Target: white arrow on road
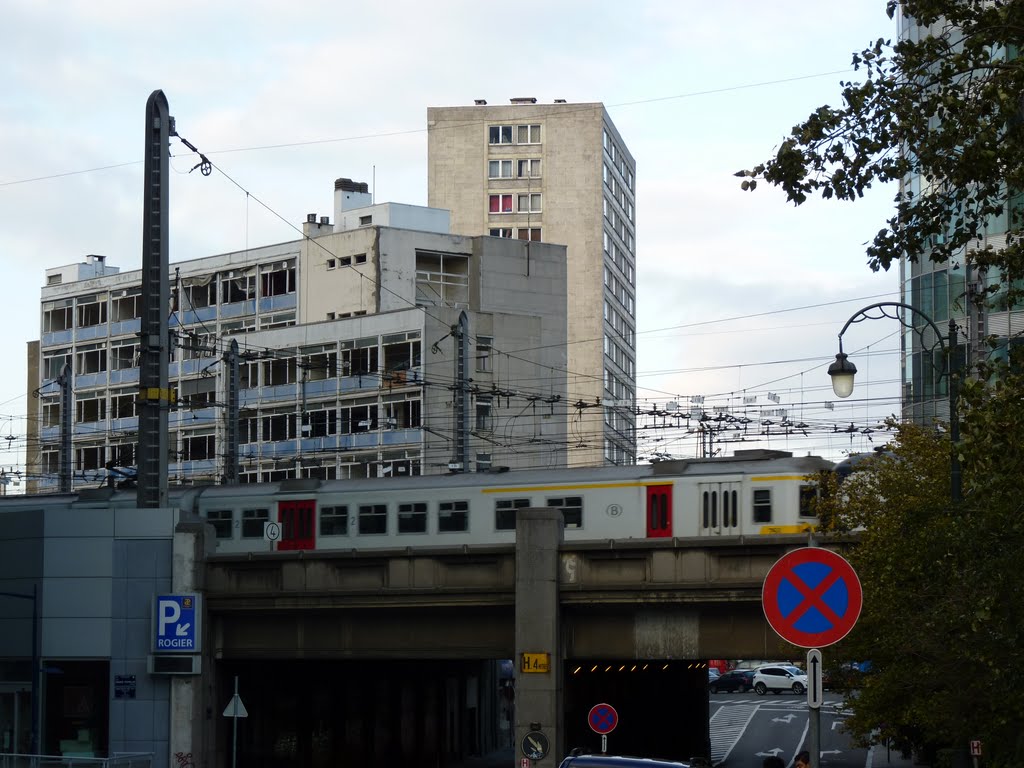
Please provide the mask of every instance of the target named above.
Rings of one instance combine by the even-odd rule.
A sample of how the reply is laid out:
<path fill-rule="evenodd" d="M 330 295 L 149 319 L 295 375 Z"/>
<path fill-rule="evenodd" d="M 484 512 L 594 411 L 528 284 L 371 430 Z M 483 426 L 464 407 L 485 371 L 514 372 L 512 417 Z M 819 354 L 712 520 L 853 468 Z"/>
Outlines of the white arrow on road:
<path fill-rule="evenodd" d="M 773 748 L 772 750 L 765 752 L 759 752 L 754 755 L 757 757 L 776 756 L 783 751 L 781 748 Z"/>
<path fill-rule="evenodd" d="M 795 716 L 796 715 L 791 713 L 783 717 L 777 717 L 772 719 L 772 722 L 784 722 L 788 724 L 791 723 Z"/>
<path fill-rule="evenodd" d="M 190 623 L 185 623 L 177 626 L 176 631 L 176 636 L 181 637 L 186 636 L 190 627 Z"/>
<path fill-rule="evenodd" d="M 822 756 L 829 754 L 839 755 L 843 751 L 839 750 L 824 750 L 819 753 Z"/>

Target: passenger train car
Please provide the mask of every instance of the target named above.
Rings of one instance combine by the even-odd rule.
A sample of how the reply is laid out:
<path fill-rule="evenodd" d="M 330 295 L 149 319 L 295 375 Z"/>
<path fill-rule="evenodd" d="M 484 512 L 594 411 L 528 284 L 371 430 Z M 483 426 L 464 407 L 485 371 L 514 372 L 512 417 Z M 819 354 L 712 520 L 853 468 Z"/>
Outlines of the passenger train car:
<path fill-rule="evenodd" d="M 712 537 L 806 532 L 816 521 L 809 502 L 816 490 L 809 476 L 834 466 L 818 456 L 796 457 L 783 451 L 752 450 L 725 457 L 665 461 L 649 465 L 456 474 L 437 476 L 337 480 L 295 479 L 271 483 L 171 488 L 168 505 L 207 519 L 215 531 L 218 554 L 283 550 L 340 550 L 511 543 L 515 541 L 516 509 L 531 507 L 558 507 L 563 513 L 566 541 L 679 537 Z M 0 511 L 68 506 L 77 509 L 135 506 L 136 491 L 103 488 L 70 495 L 0 498 Z M 277 537 L 264 533 L 267 522 L 276 522 Z"/>

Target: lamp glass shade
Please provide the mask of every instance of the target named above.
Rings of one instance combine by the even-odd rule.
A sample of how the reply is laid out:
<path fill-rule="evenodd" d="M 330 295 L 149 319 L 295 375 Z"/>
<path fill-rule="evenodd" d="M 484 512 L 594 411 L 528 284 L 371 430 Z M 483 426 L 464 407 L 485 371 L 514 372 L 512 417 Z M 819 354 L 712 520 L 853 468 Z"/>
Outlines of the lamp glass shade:
<path fill-rule="evenodd" d="M 838 398 L 847 398 L 852 394 L 854 386 L 855 375 L 857 371 L 856 366 L 851 362 L 849 362 L 845 353 L 840 352 L 836 356 L 836 360 L 829 366 L 828 373 L 832 380 L 833 391 Z"/>

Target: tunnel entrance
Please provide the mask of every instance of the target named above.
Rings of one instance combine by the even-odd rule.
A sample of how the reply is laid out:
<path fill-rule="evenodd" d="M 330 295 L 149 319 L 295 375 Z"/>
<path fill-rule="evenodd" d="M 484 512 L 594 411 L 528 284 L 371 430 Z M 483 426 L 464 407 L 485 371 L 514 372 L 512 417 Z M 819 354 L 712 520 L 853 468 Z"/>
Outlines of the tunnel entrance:
<path fill-rule="evenodd" d="M 509 736 L 502 731 L 501 662 L 486 660 L 263 660 L 219 662 L 214 716 L 217 720 L 217 764 L 226 768 L 232 764 L 232 719 L 220 716 L 234 691 L 234 677 L 238 675 L 240 696 L 249 715 L 238 722 L 237 764 L 255 768 L 333 768 L 338 765 L 443 766 L 508 745 Z"/>
<path fill-rule="evenodd" d="M 601 753 L 601 737 L 591 729 L 587 719 L 591 708 L 600 703 L 610 704 L 618 714 L 617 726 L 607 737 L 608 754 L 679 760 L 688 760 L 693 757 L 708 757 L 710 752 L 709 711 L 706 663 L 698 661 L 568 659 L 565 664 L 564 713 L 565 749 L 578 748 L 587 753 Z"/>

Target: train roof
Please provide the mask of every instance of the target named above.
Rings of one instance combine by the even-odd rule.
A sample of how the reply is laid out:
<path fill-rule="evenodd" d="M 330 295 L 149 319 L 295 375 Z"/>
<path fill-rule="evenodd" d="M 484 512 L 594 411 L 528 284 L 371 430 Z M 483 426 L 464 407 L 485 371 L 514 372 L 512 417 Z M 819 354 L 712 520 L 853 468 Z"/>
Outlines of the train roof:
<path fill-rule="evenodd" d="M 834 467 L 831 462 L 816 456 L 794 457 L 791 452 L 759 449 L 737 452 L 732 456 L 671 460 L 642 465 L 539 469 L 334 480 L 322 480 L 314 478 L 292 479 L 269 483 L 222 485 L 171 486 L 168 491 L 168 507 L 190 507 L 198 498 L 206 506 L 219 500 L 235 502 L 271 496 L 299 496 L 316 493 L 350 493 L 428 489 L 455 489 L 467 487 L 555 486 L 562 484 L 633 482 L 680 476 L 775 474 L 809 474 Z M 55 506 L 70 505 L 76 508 L 125 507 L 135 506 L 135 490 L 116 490 L 109 488 L 87 488 L 75 493 L 0 498 L 0 510 L 10 511 Z"/>

